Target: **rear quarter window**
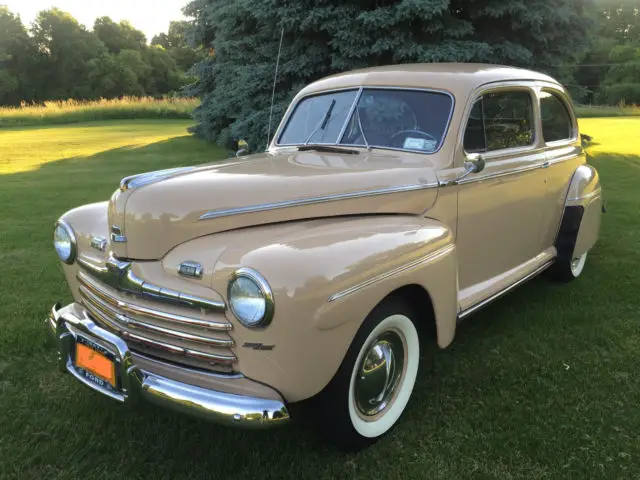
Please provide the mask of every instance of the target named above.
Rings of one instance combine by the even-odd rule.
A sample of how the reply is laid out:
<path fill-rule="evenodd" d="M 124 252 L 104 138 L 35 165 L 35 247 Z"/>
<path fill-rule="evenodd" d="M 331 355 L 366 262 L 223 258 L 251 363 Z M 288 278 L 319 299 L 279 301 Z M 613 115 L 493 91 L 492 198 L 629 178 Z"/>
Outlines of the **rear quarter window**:
<path fill-rule="evenodd" d="M 572 117 L 564 100 L 560 98 L 557 94 L 547 91 L 542 91 L 540 95 L 540 104 L 543 135 L 545 142 L 552 142 L 564 140 L 569 140 L 574 138 L 574 130 Z"/>

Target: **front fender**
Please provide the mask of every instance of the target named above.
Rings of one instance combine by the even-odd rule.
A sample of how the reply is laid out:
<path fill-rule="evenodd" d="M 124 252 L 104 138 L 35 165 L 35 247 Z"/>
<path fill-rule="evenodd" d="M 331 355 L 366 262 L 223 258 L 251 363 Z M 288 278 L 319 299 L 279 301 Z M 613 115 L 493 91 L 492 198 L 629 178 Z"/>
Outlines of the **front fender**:
<path fill-rule="evenodd" d="M 455 250 L 449 229 L 437 221 L 418 217 L 393 215 L 322 219 L 250 228 L 222 233 L 197 239 L 179 247 L 169 254 L 166 261 L 172 263 L 188 254 L 197 258 L 197 250 L 207 249 L 216 260 L 211 277 L 211 287 L 226 296 L 227 283 L 233 271 L 242 266 L 254 268 L 265 277 L 274 292 L 275 312 L 271 324 L 263 329 L 250 329 L 242 326 L 229 310 L 225 313 L 234 324 L 233 336 L 237 343 L 238 370 L 247 376 L 278 389 L 289 402 L 298 401 L 312 396 L 324 388 L 335 374 L 355 334 L 370 311 L 387 295 L 402 286 L 416 284 L 421 286 L 430 294 L 436 317 L 439 344 L 444 347 L 451 341 L 455 327 L 457 286 Z M 244 344 L 259 344 L 268 349 L 255 349 Z"/>

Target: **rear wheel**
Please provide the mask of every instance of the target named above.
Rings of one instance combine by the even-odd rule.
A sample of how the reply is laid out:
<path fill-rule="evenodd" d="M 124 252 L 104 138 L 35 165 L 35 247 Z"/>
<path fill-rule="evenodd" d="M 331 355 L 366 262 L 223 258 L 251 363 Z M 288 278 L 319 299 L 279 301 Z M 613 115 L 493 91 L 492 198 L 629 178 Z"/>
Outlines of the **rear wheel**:
<path fill-rule="evenodd" d="M 344 449 L 354 451 L 366 447 L 388 432 L 396 423 L 405 409 L 414 388 L 420 359 L 420 346 L 413 313 L 403 302 L 395 299 L 386 301 L 374 309 L 360 328 L 337 373 L 328 386 L 314 399 L 315 407 L 311 413 L 318 419 L 317 425 L 323 434 Z"/>
<path fill-rule="evenodd" d="M 587 255 L 587 251 L 581 255 L 570 258 L 558 258 L 552 269 L 552 273 L 555 279 L 564 282 L 572 281 L 580 276 L 586 263 Z"/>

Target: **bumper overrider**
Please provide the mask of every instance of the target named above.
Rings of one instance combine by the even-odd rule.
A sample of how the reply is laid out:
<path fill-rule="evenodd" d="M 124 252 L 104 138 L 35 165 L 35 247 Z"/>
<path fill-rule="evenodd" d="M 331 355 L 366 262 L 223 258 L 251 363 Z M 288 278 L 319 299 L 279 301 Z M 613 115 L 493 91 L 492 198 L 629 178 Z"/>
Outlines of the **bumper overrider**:
<path fill-rule="evenodd" d="M 62 371 L 71 373 L 81 383 L 121 403 L 130 404 L 143 398 L 161 406 L 200 417 L 218 424 L 252 428 L 265 428 L 288 423 L 290 416 L 284 401 L 246 396 L 212 390 L 176 381 L 141 369 L 134 364 L 131 353 L 126 344 L 121 338 L 100 327 L 86 315 L 80 315 L 78 309 L 72 308 L 74 304 L 62 308 L 57 303 L 52 309 L 46 322 L 48 330 L 55 341 L 58 351 L 59 366 Z M 115 364 L 115 386 L 84 369 L 75 365 L 76 344 L 82 344 L 98 352 Z"/>

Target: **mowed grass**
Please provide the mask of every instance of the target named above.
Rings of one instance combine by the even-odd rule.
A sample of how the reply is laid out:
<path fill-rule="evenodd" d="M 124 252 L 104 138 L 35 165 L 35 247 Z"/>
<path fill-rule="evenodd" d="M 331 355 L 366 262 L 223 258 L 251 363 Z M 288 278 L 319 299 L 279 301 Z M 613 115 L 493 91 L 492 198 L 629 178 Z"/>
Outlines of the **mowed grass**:
<path fill-rule="evenodd" d="M 185 135 L 186 122 L 111 122 L 60 128 L 26 129 L 0 132 L 0 157 L 5 168 L 0 176 L 0 258 L 3 267 L 0 287 L 0 478 L 38 478 L 248 478 L 332 479 L 337 478 L 411 478 L 450 479 L 473 478 L 634 479 L 640 477 L 640 300 L 639 213 L 640 157 L 640 118 L 580 120 L 583 130 L 595 137 L 590 160 L 601 172 L 608 212 L 604 217 L 600 242 L 590 255 L 582 279 L 564 286 L 539 277 L 463 322 L 451 347 L 437 353 L 432 367 L 425 363 L 415 389 L 413 400 L 395 431 L 371 448 L 358 454 L 342 455 L 296 424 L 279 430 L 255 432 L 223 428 L 145 404 L 135 408 L 124 407 L 80 385 L 68 375 L 57 372 L 53 348 L 48 344 L 42 322 L 53 302 L 71 300 L 51 243 L 51 225 L 68 208 L 109 198 L 121 177 L 136 172 L 208 161 L 225 156 L 223 151 Z"/>
<path fill-rule="evenodd" d="M 192 98 L 185 98 L 181 97 L 173 98 L 156 99 L 152 97 L 124 97 L 113 99 L 102 99 L 91 101 L 76 100 L 54 101 L 48 101 L 43 104 L 25 104 L 19 107 L 0 107 L 0 128 L 5 127 L 36 125 L 69 124 L 91 121 L 120 119 L 155 118 L 175 118 L 190 119 L 194 108 L 199 104 L 199 100 Z"/>

